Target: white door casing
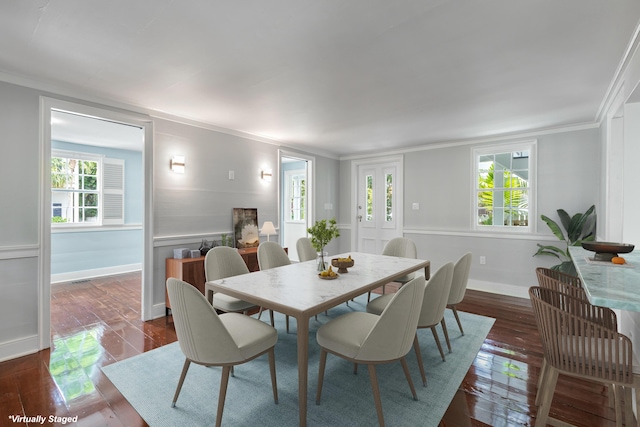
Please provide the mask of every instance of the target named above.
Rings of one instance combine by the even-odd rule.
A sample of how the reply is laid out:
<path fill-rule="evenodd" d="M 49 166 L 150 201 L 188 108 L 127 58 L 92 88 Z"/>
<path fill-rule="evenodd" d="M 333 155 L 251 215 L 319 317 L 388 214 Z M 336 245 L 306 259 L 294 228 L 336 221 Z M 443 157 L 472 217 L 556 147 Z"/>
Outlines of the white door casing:
<path fill-rule="evenodd" d="M 395 237 L 401 237 L 403 233 L 403 156 L 394 156 L 353 162 L 352 172 L 356 178 L 354 182 L 355 188 L 355 204 L 352 217 L 354 234 L 352 245 L 357 252 L 374 253 L 380 254 L 387 242 Z"/>

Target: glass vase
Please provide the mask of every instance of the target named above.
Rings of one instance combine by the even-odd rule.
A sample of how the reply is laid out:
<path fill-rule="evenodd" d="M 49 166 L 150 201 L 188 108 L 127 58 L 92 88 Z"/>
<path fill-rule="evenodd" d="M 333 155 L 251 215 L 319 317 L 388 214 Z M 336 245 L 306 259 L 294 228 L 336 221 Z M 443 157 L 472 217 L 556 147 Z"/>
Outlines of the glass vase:
<path fill-rule="evenodd" d="M 317 269 L 319 272 L 323 271 L 327 269 L 327 264 L 326 259 L 328 256 L 328 252 L 320 251 L 322 252 L 317 252 Z"/>

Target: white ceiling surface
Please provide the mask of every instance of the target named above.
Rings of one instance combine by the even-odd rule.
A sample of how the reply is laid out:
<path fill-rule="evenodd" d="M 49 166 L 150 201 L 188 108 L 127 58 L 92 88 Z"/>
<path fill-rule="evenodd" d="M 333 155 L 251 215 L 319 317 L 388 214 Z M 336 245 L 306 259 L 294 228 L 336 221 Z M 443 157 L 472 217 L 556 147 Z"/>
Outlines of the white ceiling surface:
<path fill-rule="evenodd" d="M 266 138 L 304 149 L 325 151 L 339 156 L 579 124 L 594 123 L 640 17 L 639 0 L 547 0 L 525 1 L 503 0 L 361 0 L 343 1 L 292 0 L 250 1 L 154 0 L 122 1 L 72 0 L 63 1 L 23 0 L 0 3 L 0 72 L 98 98 L 116 101 Z"/>
<path fill-rule="evenodd" d="M 134 151 L 143 151 L 144 141 L 144 133 L 141 128 L 105 120 L 53 110 L 51 114 L 51 138 L 54 140 L 89 145 Z"/>

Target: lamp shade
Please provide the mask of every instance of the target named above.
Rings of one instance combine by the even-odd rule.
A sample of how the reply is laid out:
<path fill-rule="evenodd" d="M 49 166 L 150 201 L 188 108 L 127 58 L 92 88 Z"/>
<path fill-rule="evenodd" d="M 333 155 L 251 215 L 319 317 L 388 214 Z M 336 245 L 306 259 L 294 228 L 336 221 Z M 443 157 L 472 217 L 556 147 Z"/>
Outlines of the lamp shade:
<path fill-rule="evenodd" d="M 276 231 L 273 222 L 269 221 L 265 221 L 262 226 L 261 229 L 261 234 L 269 236 L 269 235 L 276 234 Z"/>

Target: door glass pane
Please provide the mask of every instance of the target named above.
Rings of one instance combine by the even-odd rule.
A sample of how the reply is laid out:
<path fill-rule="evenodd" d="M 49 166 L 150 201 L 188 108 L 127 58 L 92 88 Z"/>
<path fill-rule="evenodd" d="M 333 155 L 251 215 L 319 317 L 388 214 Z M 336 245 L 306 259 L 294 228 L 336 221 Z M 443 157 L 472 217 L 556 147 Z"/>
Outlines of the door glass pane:
<path fill-rule="evenodd" d="M 372 221 L 373 219 L 373 175 L 366 175 L 365 179 L 366 185 L 366 221 Z"/>
<path fill-rule="evenodd" d="M 389 222 L 393 220 L 393 174 L 388 173 L 385 177 L 385 186 L 386 184 L 385 193 L 385 209 L 386 207 L 385 222 Z"/>

